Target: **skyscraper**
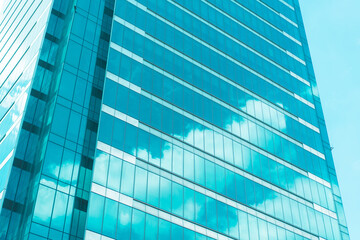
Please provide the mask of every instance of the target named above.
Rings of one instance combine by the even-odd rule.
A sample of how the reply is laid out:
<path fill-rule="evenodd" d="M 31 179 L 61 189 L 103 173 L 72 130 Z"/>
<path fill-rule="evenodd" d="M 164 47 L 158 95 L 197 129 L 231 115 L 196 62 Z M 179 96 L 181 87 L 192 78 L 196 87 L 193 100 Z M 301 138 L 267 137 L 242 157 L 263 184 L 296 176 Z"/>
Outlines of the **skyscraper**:
<path fill-rule="evenodd" d="M 0 140 L 0 239 L 292 239 L 349 239 L 342 203 L 298 1 L 294 0 L 55 0 L 14 1 L 7 0 L 2 7 L 0 22 Z"/>

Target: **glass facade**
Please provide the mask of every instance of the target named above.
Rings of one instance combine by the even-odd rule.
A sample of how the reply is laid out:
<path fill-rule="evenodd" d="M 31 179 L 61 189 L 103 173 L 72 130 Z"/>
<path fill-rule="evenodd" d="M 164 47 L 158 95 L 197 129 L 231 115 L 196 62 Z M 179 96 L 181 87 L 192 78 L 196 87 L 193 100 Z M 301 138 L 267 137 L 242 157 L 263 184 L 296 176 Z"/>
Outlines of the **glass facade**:
<path fill-rule="evenodd" d="M 45 28 L 47 24 L 52 3 L 50 0 L 46 1 L 35 0 L 33 1 L 2 1 L 0 17 L 0 207 L 3 205 L 7 188 L 9 177 L 12 167 L 21 125 L 24 115 L 24 111 L 28 101 L 34 73 L 39 56 L 45 33 Z"/>
<path fill-rule="evenodd" d="M 44 24 L 40 58 L 34 62 L 28 87 L 31 93 L 20 112 L 25 116 L 18 123 L 19 140 L 14 140 L 11 146 L 0 147 L 6 150 L 0 170 L 8 173 L 0 176 L 8 181 L 3 184 L 1 217 L 0 239 L 270 239 L 332 239 L 347 240 L 349 237 L 330 147 L 299 6 L 298 0 L 98 0 L 54 0 L 52 7 Z M 16 9 L 12 1 L 7 1 L 1 19 Z"/>
<path fill-rule="evenodd" d="M 31 89 L 20 132 L 14 160 L 10 165 L 9 183 L 3 195 L 4 202 L 1 206 L 0 225 L 0 239 L 84 239 L 87 205 L 91 180 L 97 130 L 109 43 L 113 5 L 113 1 L 87 0 L 56 0 L 51 2 L 47 24 L 44 28 L 46 33 L 41 38 L 43 42 L 39 59 L 30 85 Z M 8 1 L 8 12 L 17 11 L 16 4 L 25 4 L 31 1 L 22 0 L 20 1 Z"/>

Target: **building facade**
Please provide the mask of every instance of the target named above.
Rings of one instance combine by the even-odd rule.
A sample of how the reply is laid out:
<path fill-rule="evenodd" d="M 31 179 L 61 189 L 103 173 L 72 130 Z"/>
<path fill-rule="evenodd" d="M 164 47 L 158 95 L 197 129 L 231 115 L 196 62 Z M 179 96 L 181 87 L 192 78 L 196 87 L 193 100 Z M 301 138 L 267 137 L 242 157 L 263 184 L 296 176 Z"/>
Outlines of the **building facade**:
<path fill-rule="evenodd" d="M 81 0 L 7 1 L 2 6 L 0 22 L 1 73 L 0 168 L 0 239 L 270 239 L 334 239 L 345 240 L 349 237 L 330 147 L 298 1 L 294 0 Z M 34 28 L 20 26 L 35 22 Z M 25 4 L 34 5 L 33 10 Z"/>

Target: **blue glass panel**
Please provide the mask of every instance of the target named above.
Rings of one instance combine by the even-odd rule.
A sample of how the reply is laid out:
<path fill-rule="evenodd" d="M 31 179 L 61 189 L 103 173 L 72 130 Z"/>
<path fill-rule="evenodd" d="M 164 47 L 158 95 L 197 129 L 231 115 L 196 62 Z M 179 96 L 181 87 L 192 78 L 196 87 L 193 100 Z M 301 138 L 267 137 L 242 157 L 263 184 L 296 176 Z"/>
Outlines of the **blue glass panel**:
<path fill-rule="evenodd" d="M 119 204 L 118 213 L 118 217 L 116 239 L 128 239 L 130 238 L 130 234 L 132 218 L 132 208 L 128 206 L 121 204 Z"/>
<path fill-rule="evenodd" d="M 102 221 L 103 223 L 104 205 L 105 200 L 102 196 L 95 194 L 91 194 L 91 199 L 88 211 L 88 217 L 89 221 L 87 225 L 87 228 L 91 230 L 96 232 L 101 233 Z"/>
<path fill-rule="evenodd" d="M 131 234 L 131 239 L 138 239 L 136 240 L 144 239 L 145 217 L 145 213 L 136 209 L 133 209 L 132 215 Z"/>

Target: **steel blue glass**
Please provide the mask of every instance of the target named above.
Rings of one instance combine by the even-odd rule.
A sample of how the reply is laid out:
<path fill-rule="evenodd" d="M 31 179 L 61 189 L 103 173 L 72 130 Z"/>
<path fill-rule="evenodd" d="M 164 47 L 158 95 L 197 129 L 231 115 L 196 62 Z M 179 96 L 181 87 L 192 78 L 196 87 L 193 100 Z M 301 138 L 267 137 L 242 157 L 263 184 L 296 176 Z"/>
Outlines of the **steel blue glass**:
<path fill-rule="evenodd" d="M 29 74 L 26 93 L 18 120 L 0 120 L 5 137 L 1 144 L 10 138 L 9 129 L 16 129 L 10 146 L 1 145 L 0 180 L 1 217 L 0 239 L 269 239 L 334 239 L 349 240 L 342 203 L 299 5 L 297 0 L 89 0 L 53 0 L 41 17 L 47 21 L 37 38 L 43 39 L 36 49 L 41 54 L 32 68 L 17 70 Z M 18 46 L 7 47 L 7 23 L 19 8 L 11 1 L 6 1 L 2 9 L 0 40 L 8 51 L 0 56 L 8 59 L 0 68 L 1 72 L 14 67 L 11 58 L 24 49 Z M 9 101 L 0 101 L 5 116 L 13 108 Z M 12 91 L 11 83 L 0 84 L 5 97 Z M 20 93 L 11 99 L 21 99 Z"/>

